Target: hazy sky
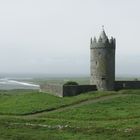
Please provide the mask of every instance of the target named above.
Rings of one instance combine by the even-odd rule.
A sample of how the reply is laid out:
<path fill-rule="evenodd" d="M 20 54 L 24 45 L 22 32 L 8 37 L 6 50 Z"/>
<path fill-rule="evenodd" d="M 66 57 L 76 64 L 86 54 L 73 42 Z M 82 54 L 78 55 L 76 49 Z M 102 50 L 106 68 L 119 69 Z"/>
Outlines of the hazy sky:
<path fill-rule="evenodd" d="M 107 35 L 115 37 L 117 42 L 116 51 L 116 74 L 140 74 L 140 0 L 0 0 L 0 73 L 35 73 L 68 74 L 89 74 L 89 42 L 91 36 L 99 36 L 101 30 L 101 26 L 104 24 Z"/>

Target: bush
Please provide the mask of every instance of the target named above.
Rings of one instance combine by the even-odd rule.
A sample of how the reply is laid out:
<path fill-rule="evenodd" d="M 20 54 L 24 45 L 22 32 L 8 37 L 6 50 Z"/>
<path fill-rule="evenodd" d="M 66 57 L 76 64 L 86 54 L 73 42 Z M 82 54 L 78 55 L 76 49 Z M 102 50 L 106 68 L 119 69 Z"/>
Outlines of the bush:
<path fill-rule="evenodd" d="M 65 83 L 64 86 L 67 85 L 79 85 L 77 82 L 73 81 L 69 81 Z"/>

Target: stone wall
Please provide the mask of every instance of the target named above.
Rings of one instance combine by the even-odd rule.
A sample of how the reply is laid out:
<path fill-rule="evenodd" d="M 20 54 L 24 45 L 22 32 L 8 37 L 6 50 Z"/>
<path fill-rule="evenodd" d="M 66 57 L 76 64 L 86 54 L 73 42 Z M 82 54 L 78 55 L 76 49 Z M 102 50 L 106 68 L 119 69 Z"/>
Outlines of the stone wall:
<path fill-rule="evenodd" d="M 48 92 L 50 94 L 61 97 L 72 96 L 78 95 L 82 93 L 92 91 L 96 91 L 97 89 L 95 85 L 68 85 L 62 86 L 64 85 L 49 84 L 45 84 L 47 85 L 41 85 L 40 87 L 42 92 Z"/>
<path fill-rule="evenodd" d="M 66 96 L 72 96 L 79 95 L 79 94 L 91 91 L 96 91 L 97 89 L 95 85 L 71 85 L 67 86 L 63 86 L 63 94 L 64 98 Z"/>
<path fill-rule="evenodd" d="M 63 85 L 55 84 L 43 84 L 45 85 L 40 85 L 41 92 L 48 92 L 48 93 L 56 96 L 63 97 Z"/>
<path fill-rule="evenodd" d="M 128 89 L 140 89 L 140 81 L 115 81 L 115 90 Z"/>

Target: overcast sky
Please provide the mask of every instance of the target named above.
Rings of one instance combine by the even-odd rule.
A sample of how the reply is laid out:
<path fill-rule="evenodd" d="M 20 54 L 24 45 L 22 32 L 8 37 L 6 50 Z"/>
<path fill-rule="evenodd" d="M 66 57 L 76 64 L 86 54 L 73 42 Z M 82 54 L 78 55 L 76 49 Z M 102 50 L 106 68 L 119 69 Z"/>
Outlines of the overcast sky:
<path fill-rule="evenodd" d="M 135 74 L 140 75 L 140 0 L 0 0 L 0 73 L 31 73 L 66 74 L 89 74 L 89 49 L 90 37 L 99 36 L 101 30 L 101 26 L 104 25 L 107 35 L 115 37 L 117 42 L 116 51 L 116 74 Z"/>

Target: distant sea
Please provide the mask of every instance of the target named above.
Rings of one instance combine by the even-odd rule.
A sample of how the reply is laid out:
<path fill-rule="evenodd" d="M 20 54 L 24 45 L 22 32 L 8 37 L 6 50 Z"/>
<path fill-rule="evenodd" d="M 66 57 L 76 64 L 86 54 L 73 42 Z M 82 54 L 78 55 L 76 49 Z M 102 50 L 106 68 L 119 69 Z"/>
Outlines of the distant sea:
<path fill-rule="evenodd" d="M 0 81 L 0 90 L 7 90 L 22 89 L 28 89 L 39 90 L 40 88 L 40 86 L 38 85 L 33 84 L 19 81 L 14 80 L 6 78 L 1 78 Z"/>

